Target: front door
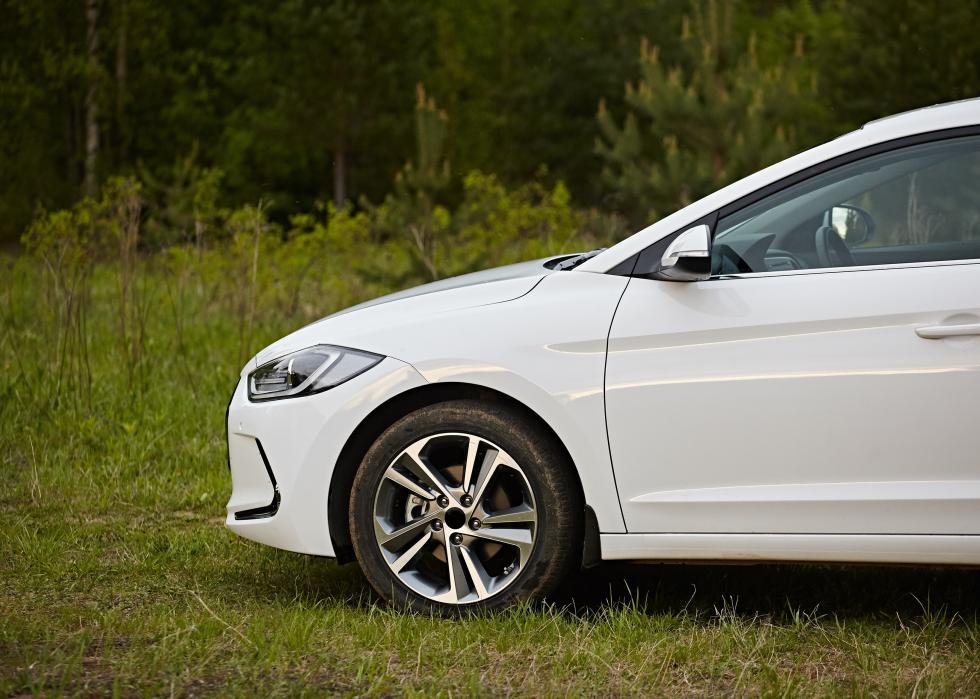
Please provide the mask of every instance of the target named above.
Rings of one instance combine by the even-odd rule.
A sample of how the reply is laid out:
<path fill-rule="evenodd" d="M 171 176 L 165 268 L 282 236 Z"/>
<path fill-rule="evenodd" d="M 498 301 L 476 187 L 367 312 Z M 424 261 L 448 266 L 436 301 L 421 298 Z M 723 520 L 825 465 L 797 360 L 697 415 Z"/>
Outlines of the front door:
<path fill-rule="evenodd" d="M 970 137 L 912 146 L 839 167 L 719 219 L 715 229 L 712 279 L 694 284 L 631 278 L 611 327 L 606 382 L 607 426 L 617 483 L 629 532 L 980 534 L 980 138 Z"/>

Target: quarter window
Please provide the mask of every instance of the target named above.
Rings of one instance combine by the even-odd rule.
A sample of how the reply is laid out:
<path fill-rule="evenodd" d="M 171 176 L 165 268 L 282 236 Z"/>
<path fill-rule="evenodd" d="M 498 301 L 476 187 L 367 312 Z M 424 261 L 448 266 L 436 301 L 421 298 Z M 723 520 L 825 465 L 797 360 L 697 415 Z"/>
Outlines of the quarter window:
<path fill-rule="evenodd" d="M 973 259 L 980 259 L 980 136 L 969 136 L 902 148 L 844 165 L 777 192 L 718 221 L 712 253 L 712 273 L 716 275 Z"/>

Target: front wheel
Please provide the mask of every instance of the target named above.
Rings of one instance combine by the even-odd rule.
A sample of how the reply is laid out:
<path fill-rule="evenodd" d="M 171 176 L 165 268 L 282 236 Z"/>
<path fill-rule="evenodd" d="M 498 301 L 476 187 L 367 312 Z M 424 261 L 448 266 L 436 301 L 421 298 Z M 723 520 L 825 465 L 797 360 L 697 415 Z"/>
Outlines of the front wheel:
<path fill-rule="evenodd" d="M 461 399 L 422 408 L 398 420 L 378 437 L 365 456 L 353 484 L 350 506 L 350 526 L 356 555 L 369 582 L 385 600 L 407 608 L 453 614 L 462 610 L 499 609 L 520 600 L 536 600 L 549 593 L 576 564 L 581 550 L 583 505 L 569 462 L 552 437 L 517 413 L 493 403 Z"/>

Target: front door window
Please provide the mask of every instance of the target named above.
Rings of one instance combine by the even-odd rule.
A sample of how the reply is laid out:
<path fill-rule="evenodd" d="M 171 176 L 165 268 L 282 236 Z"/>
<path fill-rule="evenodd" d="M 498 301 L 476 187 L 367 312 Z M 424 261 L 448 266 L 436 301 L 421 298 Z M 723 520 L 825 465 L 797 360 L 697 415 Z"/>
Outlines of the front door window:
<path fill-rule="evenodd" d="M 712 255 L 712 274 L 723 275 L 876 265 L 980 259 L 980 136 L 970 136 L 911 146 L 873 156 L 830 170 L 765 198 L 719 220 Z"/>

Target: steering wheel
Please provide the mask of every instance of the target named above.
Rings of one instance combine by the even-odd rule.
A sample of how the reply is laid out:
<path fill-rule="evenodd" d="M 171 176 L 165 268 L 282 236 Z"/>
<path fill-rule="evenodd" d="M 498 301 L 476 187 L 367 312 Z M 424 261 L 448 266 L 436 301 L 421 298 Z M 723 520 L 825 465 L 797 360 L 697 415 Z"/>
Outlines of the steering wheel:
<path fill-rule="evenodd" d="M 830 226 L 822 226 L 817 229 L 815 236 L 815 248 L 820 267 L 838 267 L 855 265 L 855 261 L 847 245 L 834 228 Z"/>

